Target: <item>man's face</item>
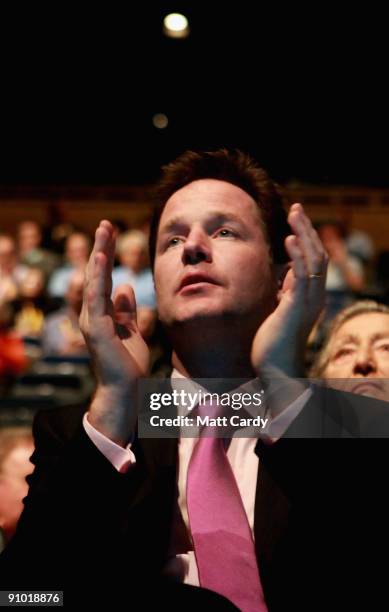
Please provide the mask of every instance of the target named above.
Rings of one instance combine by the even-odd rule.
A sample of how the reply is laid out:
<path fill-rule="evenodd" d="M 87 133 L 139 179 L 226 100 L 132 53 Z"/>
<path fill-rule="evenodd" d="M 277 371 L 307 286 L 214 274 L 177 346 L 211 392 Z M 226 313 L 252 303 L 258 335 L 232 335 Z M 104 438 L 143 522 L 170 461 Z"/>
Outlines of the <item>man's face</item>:
<path fill-rule="evenodd" d="M 329 346 L 329 362 L 324 373 L 325 379 L 349 379 L 341 385 L 344 390 L 389 401 L 389 314 L 373 312 L 358 315 L 345 322 L 334 335 Z"/>
<path fill-rule="evenodd" d="M 128 243 L 124 245 L 124 247 L 120 257 L 121 263 L 125 266 L 129 268 L 135 273 L 139 273 L 142 269 L 146 267 L 147 263 L 147 253 L 142 245 L 136 242 L 128 241 Z"/>
<path fill-rule="evenodd" d="M 39 247 L 41 240 L 41 235 L 39 227 L 37 224 L 30 222 L 25 222 L 20 224 L 18 234 L 19 249 L 23 253 L 29 252 L 31 250 Z"/>
<path fill-rule="evenodd" d="M 263 232 L 259 210 L 253 199 L 242 189 L 227 182 L 211 179 L 201 179 L 188 184 L 173 194 L 167 202 L 159 224 L 154 272 L 159 316 L 166 325 L 203 318 L 240 315 L 260 322 L 269 311 L 274 300 L 275 288 L 268 246 Z"/>
<path fill-rule="evenodd" d="M 87 238 L 80 234 L 76 234 L 69 237 L 66 248 L 66 255 L 67 259 L 72 265 L 76 267 L 86 265 L 88 259 L 89 251 L 89 246 Z"/>
<path fill-rule="evenodd" d="M 21 284 L 19 289 L 22 296 L 28 298 L 34 298 L 39 296 L 43 292 L 45 285 L 45 281 L 43 271 L 37 268 L 30 268 L 26 273 Z"/>

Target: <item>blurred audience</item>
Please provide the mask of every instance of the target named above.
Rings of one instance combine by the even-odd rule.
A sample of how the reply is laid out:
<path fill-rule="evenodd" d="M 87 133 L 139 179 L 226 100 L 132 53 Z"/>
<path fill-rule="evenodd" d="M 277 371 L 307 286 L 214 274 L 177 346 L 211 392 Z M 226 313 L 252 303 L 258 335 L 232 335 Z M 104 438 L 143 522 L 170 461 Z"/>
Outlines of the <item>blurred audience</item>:
<path fill-rule="evenodd" d="M 87 234 L 80 232 L 70 234 L 66 241 L 65 253 L 66 263 L 55 271 L 52 275 L 49 282 L 48 289 L 49 294 L 54 297 L 64 297 L 68 287 L 70 279 L 74 271 L 85 269 L 89 256 L 91 248 L 91 242 L 90 238 Z"/>
<path fill-rule="evenodd" d="M 42 336 L 42 352 L 44 356 L 54 355 L 73 356 L 88 355 L 85 342 L 80 330 L 78 321 L 81 310 L 82 304 L 84 273 L 81 269 L 73 271 L 69 278 L 65 296 L 65 306 L 48 316 L 45 321 Z"/>
<path fill-rule="evenodd" d="M 29 460 L 32 454 L 34 449 L 32 434 L 30 429 L 25 427 L 7 427 L 0 430 L 0 552 L 9 541 L 14 534 L 18 520 L 23 508 L 22 500 L 27 495 L 28 489 L 28 485 L 25 479 L 33 470 L 33 466 Z"/>
<path fill-rule="evenodd" d="M 77 325 L 82 299 L 82 281 L 91 246 L 91 240 L 87 234 L 78 230 L 68 217 L 68 211 L 62 201 L 50 203 L 48 224 L 42 228 L 37 222 L 27 219 L 19 224 L 17 231 L 17 243 L 10 235 L 0 234 L 0 391 L 11 387 L 12 382 L 29 364 L 41 356 L 87 356 L 84 340 Z M 351 213 L 348 208 L 341 218 L 342 222 L 328 221 L 319 224 L 318 231 L 330 258 L 327 281 L 327 303 L 321 319 L 311 337 L 307 360 L 307 368 L 315 360 L 314 371 L 326 376 L 332 376 L 334 371 L 345 371 L 339 367 L 351 364 L 345 359 L 333 356 L 331 351 L 346 325 L 355 326 L 361 322 L 358 343 L 369 342 L 361 334 L 370 334 L 364 322 L 373 323 L 375 315 L 386 322 L 388 314 L 383 306 L 370 301 L 356 304 L 356 310 L 347 308 L 361 292 L 366 296 L 383 301 L 389 296 L 388 252 L 383 253 L 373 268 L 374 245 L 366 232 L 351 228 Z M 118 235 L 116 256 L 118 264 L 113 271 L 113 293 L 120 284 L 132 284 L 137 302 L 139 328 L 150 348 L 152 368 L 164 372 L 163 354 L 169 351 L 168 343 L 163 337 L 157 321 L 154 286 L 148 258 L 148 218 L 142 229 L 128 231 L 126 221 L 117 218 L 115 225 Z M 329 325 L 340 311 L 330 330 L 320 357 L 315 361 Z M 375 272 L 377 282 L 371 282 L 371 270 Z M 59 253 L 64 254 L 65 261 L 61 264 Z M 34 349 L 35 353 L 29 353 L 29 342 Z M 323 369 L 323 360 L 328 361 Z"/>
<path fill-rule="evenodd" d="M 117 252 L 121 266 L 114 268 L 112 277 L 113 287 L 113 292 L 120 284 L 130 284 L 134 289 L 137 305 L 146 307 L 155 308 L 155 297 L 154 284 L 151 270 L 148 266 L 148 242 L 144 233 L 139 230 L 132 230 L 120 235 L 117 241 Z"/>

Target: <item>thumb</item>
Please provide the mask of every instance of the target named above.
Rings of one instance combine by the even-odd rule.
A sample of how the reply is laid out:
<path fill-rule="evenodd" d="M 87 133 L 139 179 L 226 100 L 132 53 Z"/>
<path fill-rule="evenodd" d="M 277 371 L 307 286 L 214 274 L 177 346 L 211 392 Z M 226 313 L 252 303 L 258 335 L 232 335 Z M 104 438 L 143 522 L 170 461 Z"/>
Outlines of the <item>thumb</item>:
<path fill-rule="evenodd" d="M 278 302 L 282 298 L 282 296 L 288 292 L 292 292 L 294 289 L 296 283 L 296 279 L 292 268 L 289 268 L 283 280 L 282 285 L 278 291 L 277 298 L 278 296 Z"/>
<path fill-rule="evenodd" d="M 129 285 L 120 285 L 115 291 L 113 297 L 113 301 L 114 317 L 116 322 L 132 329 L 137 326 L 137 311 L 135 295 L 133 288 Z"/>

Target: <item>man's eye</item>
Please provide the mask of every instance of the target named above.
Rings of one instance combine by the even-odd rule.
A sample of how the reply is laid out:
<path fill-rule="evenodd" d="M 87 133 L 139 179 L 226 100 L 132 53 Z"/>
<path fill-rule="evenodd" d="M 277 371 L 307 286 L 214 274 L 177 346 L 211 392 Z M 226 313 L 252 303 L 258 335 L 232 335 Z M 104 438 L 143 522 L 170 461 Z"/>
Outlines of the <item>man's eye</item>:
<path fill-rule="evenodd" d="M 178 245 L 182 242 L 182 238 L 175 236 L 171 238 L 170 238 L 167 243 L 167 248 L 173 247 Z"/>
<path fill-rule="evenodd" d="M 389 352 L 389 345 L 388 343 L 384 343 L 386 344 L 383 344 L 378 347 L 379 349 L 384 351 Z"/>
<path fill-rule="evenodd" d="M 229 229 L 225 228 L 221 229 L 216 232 L 216 235 L 223 237 L 232 237 L 236 236 L 236 233 Z"/>

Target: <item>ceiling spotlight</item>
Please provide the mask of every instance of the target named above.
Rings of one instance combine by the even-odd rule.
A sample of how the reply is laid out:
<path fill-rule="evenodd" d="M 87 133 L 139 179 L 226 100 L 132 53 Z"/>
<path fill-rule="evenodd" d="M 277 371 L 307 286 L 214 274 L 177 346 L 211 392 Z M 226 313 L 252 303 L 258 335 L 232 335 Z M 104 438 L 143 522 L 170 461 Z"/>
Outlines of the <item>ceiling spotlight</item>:
<path fill-rule="evenodd" d="M 158 113 L 153 116 L 152 121 L 154 126 L 158 129 L 165 129 L 168 125 L 168 117 L 164 114 L 162 113 Z"/>
<path fill-rule="evenodd" d="M 189 34 L 189 27 L 187 18 L 183 15 L 178 13 L 172 13 L 167 15 L 164 19 L 163 24 L 163 30 L 166 35 L 172 38 L 186 38 Z"/>

